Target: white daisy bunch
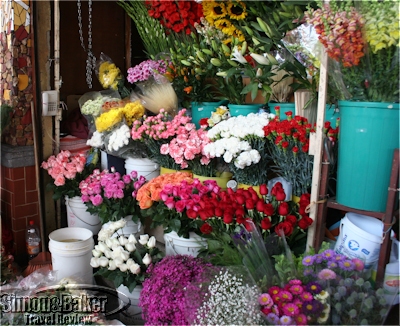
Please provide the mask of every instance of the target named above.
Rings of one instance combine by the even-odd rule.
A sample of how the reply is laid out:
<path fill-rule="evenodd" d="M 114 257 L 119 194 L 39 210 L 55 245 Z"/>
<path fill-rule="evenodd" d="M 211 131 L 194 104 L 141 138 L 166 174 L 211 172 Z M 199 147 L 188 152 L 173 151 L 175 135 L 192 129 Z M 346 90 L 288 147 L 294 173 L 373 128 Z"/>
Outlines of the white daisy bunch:
<path fill-rule="evenodd" d="M 115 129 L 109 136 L 107 147 L 108 152 L 115 152 L 127 145 L 129 144 L 130 137 L 131 139 L 130 129 L 126 124 L 122 124 L 119 128 Z"/>
<path fill-rule="evenodd" d="M 203 301 L 201 305 L 197 310 L 196 317 L 193 324 L 198 325 L 258 325 L 263 324 L 263 318 L 257 300 L 260 293 L 256 285 L 250 285 L 244 281 L 243 276 L 227 269 L 219 271 L 209 285 Z"/>
<path fill-rule="evenodd" d="M 97 148 L 102 148 L 104 144 L 104 133 L 101 133 L 97 131 L 95 131 L 90 139 L 87 140 L 86 144 L 92 147 Z"/>

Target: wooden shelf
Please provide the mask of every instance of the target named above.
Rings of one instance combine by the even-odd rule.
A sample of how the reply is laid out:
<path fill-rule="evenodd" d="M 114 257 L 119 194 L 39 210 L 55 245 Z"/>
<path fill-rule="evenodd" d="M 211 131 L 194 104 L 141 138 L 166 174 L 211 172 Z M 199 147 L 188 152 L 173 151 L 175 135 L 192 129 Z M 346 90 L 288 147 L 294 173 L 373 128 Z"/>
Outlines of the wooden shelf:
<path fill-rule="evenodd" d="M 343 210 L 341 211 L 356 213 L 361 215 L 370 216 L 378 219 L 383 220 L 386 214 L 387 213 L 383 212 L 367 211 L 353 208 L 341 204 L 336 201 L 335 198 L 331 198 L 333 199 L 328 199 L 327 203 L 327 207 L 330 208 L 337 210 Z"/>

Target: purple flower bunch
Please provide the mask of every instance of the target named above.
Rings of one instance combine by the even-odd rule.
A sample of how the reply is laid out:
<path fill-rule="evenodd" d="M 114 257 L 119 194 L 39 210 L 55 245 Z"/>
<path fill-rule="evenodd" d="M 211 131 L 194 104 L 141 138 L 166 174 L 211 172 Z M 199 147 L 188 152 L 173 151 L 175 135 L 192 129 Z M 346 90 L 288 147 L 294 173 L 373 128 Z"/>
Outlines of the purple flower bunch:
<path fill-rule="evenodd" d="M 263 293 L 259 296 L 258 300 L 261 307 L 261 312 L 265 315 L 268 322 L 274 325 L 294 325 L 319 324 L 323 323 L 329 318 L 330 307 L 328 303 L 329 294 L 323 290 L 322 286 L 316 282 L 311 281 L 305 284 L 299 279 L 290 280 L 284 287 L 274 286 L 270 287 L 267 293 Z"/>
<path fill-rule="evenodd" d="M 115 221 L 132 214 L 133 222 L 137 222 L 140 217 L 140 210 L 136 202 L 136 196 L 139 189 L 147 180 L 142 176 L 138 177 L 137 171 L 132 171 L 130 174 L 122 175 L 114 170 L 103 170 L 95 169 L 93 173 L 79 183 L 79 187 L 81 194 L 82 201 L 86 204 L 88 212 L 99 215 L 100 220 L 103 224 L 109 221 Z"/>
<path fill-rule="evenodd" d="M 154 77 L 157 75 L 162 75 L 166 73 L 168 65 L 167 61 L 161 60 L 153 60 L 149 59 L 149 60 L 144 61 L 134 67 L 130 67 L 127 72 L 128 73 L 127 80 L 131 83 L 135 83 L 141 81 L 147 81 L 150 77 Z"/>
<path fill-rule="evenodd" d="M 146 323 L 145 325 L 190 325 L 187 316 L 187 311 L 188 301 L 186 288 L 192 284 L 201 282 L 204 274 L 211 268 L 213 268 L 212 264 L 208 263 L 201 258 L 184 255 L 177 255 L 175 256 L 168 256 L 164 258 L 156 264 L 152 265 L 147 269 L 148 277 L 142 284 L 143 288 L 140 295 L 139 305 L 142 309 L 142 316 Z"/>

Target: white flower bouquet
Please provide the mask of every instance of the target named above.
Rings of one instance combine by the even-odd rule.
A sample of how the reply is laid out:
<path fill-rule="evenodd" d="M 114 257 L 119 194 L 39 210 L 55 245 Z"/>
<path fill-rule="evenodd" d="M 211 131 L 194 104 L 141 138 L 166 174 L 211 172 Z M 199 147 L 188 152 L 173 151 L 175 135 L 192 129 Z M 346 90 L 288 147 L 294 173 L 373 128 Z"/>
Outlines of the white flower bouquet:
<path fill-rule="evenodd" d="M 205 154 L 212 158 L 217 157 L 222 157 L 229 167 L 236 181 L 243 184 L 256 186 L 267 182 L 267 173 L 268 157 L 266 153 L 266 143 L 263 129 L 275 115 L 264 113 L 256 114 L 252 114 L 245 116 L 232 117 L 226 120 L 220 122 L 209 130 L 207 136 L 213 141 L 204 147 Z"/>
<path fill-rule="evenodd" d="M 123 218 L 120 220 L 108 223 L 102 227 L 98 235 L 98 243 L 92 251 L 91 266 L 95 268 L 99 268 L 94 275 L 99 275 L 113 282 L 116 288 L 123 284 L 131 291 L 138 285 L 142 284 L 145 278 L 146 270 L 151 263 L 156 263 L 164 257 L 162 253 L 156 246 L 156 240 L 154 236 L 149 237 L 146 233 L 138 238 L 132 233 L 128 237 L 119 234 L 119 230 L 125 226 L 126 222 Z"/>

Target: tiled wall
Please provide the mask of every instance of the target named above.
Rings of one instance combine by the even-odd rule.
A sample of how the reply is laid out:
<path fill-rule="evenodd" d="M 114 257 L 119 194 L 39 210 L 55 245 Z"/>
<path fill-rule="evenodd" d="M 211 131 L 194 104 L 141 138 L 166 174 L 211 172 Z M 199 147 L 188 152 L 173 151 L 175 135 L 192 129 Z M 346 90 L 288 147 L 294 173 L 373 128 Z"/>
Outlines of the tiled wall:
<path fill-rule="evenodd" d="M 2 145 L 1 172 L 1 177 L 0 181 L 1 187 L 1 209 L 3 222 L 11 229 L 14 239 L 14 249 L 17 256 L 25 253 L 25 230 L 30 220 L 33 220 L 38 227 L 40 225 L 38 191 L 36 175 L 36 169 L 34 163 L 33 147 L 29 146 L 23 146 L 17 147 L 6 145 Z M 21 165 L 26 164 L 26 166 Z"/>

